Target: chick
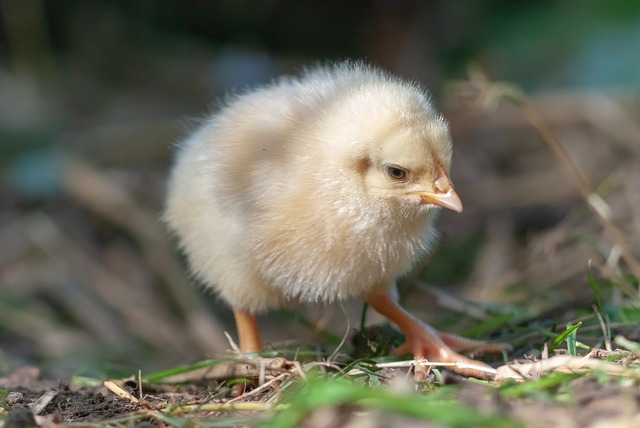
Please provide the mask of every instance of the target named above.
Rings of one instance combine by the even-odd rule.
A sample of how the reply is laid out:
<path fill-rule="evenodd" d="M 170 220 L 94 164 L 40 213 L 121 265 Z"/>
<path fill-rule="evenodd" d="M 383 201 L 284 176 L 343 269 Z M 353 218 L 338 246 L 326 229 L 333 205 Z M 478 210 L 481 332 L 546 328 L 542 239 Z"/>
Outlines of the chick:
<path fill-rule="evenodd" d="M 406 341 L 397 351 L 433 361 L 457 363 L 453 370 L 465 375 L 488 379 L 494 372 L 490 366 L 457 354 L 464 350 L 500 351 L 502 346 L 440 333 L 402 309 L 394 298 L 396 281 L 430 250 L 436 234 L 432 223 L 441 207 L 462 213 L 463 206 L 449 178 L 452 148 L 448 126 L 444 119 L 434 110 L 425 91 L 414 83 L 406 82 L 366 64 L 347 62 L 331 66 L 317 66 L 296 77 L 284 77 L 269 85 L 234 97 L 189 137 L 179 149 L 169 181 L 164 218 L 186 255 L 193 274 L 233 308 L 242 352 L 254 352 L 262 349 L 255 314 L 296 302 L 329 302 L 358 297 L 396 324 L 406 336 Z"/>

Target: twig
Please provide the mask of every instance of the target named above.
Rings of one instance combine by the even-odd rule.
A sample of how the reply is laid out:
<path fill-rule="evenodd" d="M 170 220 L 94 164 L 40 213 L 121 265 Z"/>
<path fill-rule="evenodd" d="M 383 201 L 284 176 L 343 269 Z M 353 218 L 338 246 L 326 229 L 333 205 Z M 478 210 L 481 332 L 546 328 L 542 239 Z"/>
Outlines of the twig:
<path fill-rule="evenodd" d="M 236 354 L 237 355 L 242 355 L 242 353 L 239 347 L 235 342 L 228 332 L 225 331 L 224 334 L 228 341 L 231 348 L 232 353 Z"/>
<path fill-rule="evenodd" d="M 598 309 L 598 306 L 595 304 L 592 306 L 595 313 L 599 322 L 604 338 L 605 348 L 608 351 L 612 351 L 611 338 L 611 332 L 608 321 L 608 317 L 605 313 L 606 321 Z"/>
<path fill-rule="evenodd" d="M 231 404 L 227 402 L 225 403 L 211 403 L 199 405 L 169 406 L 161 410 L 162 413 L 179 414 L 190 413 L 198 411 L 202 412 L 221 411 L 263 411 L 272 409 L 274 405 L 260 402 L 244 402 Z"/>
<path fill-rule="evenodd" d="M 340 350 L 344 345 L 351 331 L 351 325 L 349 317 L 342 303 L 338 304 L 344 315 L 346 320 L 346 324 L 345 333 L 342 338 L 340 342 L 336 348 L 333 352 L 327 359 L 328 362 L 332 362 L 332 361 L 338 354 Z"/>
<path fill-rule="evenodd" d="M 420 359 L 416 360 L 411 360 L 376 364 L 372 364 L 373 367 L 378 368 L 404 368 L 418 366 L 454 367 L 462 369 L 470 368 L 475 370 L 484 371 L 488 373 L 495 374 L 495 370 L 492 368 L 486 368 L 459 362 L 443 362 L 431 361 L 424 359 Z M 356 375 L 365 374 L 364 370 L 357 369 L 353 369 L 346 373 L 346 375 Z"/>
<path fill-rule="evenodd" d="M 536 362 L 520 364 L 516 363 L 512 363 L 498 367 L 495 381 L 499 382 L 511 379 L 518 380 L 524 380 L 531 377 L 538 377 L 547 372 L 578 373 L 583 373 L 591 371 L 599 371 L 611 376 L 618 376 L 629 377 L 635 379 L 640 379 L 640 370 L 624 367 L 612 362 L 584 357 L 578 357 L 566 355 L 560 355 Z"/>
<path fill-rule="evenodd" d="M 258 387 L 239 396 L 226 402 L 228 405 L 255 395 L 277 383 L 284 380 L 293 375 L 297 373 L 297 368 L 293 368 L 285 372 L 274 378 L 269 381 L 262 384 Z"/>
<path fill-rule="evenodd" d="M 138 383 L 137 381 L 139 388 L 139 399 L 142 400 L 144 396 L 143 395 L 143 385 L 141 373 L 141 370 L 138 370 Z"/>
<path fill-rule="evenodd" d="M 59 391 L 51 390 L 46 392 L 41 396 L 37 400 L 34 404 L 32 408 L 32 414 L 36 415 L 40 414 L 55 397 Z"/>
<path fill-rule="evenodd" d="M 104 386 L 112 392 L 122 398 L 127 399 L 131 401 L 131 403 L 138 403 L 139 401 L 138 399 L 119 385 L 115 382 L 110 380 L 104 381 Z"/>

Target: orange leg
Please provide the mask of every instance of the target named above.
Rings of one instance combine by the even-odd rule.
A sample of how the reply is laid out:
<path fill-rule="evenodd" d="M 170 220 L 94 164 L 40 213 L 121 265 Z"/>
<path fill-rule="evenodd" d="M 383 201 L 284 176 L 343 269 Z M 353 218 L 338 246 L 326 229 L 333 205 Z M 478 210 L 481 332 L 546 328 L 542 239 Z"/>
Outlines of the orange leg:
<path fill-rule="evenodd" d="M 390 295 L 373 293 L 367 296 L 364 300 L 377 311 L 396 324 L 406 337 L 406 342 L 397 349 L 396 354 L 412 353 L 416 359 L 425 359 L 436 362 L 456 363 L 458 365 L 447 368 L 457 373 L 467 376 L 482 379 L 492 379 L 495 375 L 495 369 L 482 362 L 473 360 L 455 352 L 470 349 L 488 352 L 499 352 L 508 347 L 507 345 L 489 343 L 467 339 L 453 335 L 441 333 L 416 318 L 401 307 Z"/>
<path fill-rule="evenodd" d="M 249 312 L 238 308 L 233 308 L 234 315 L 240 343 L 240 349 L 242 353 L 250 353 L 262 351 L 260 336 L 255 316 Z"/>
<path fill-rule="evenodd" d="M 244 354 L 258 352 L 262 350 L 258 326 L 254 315 L 247 311 L 234 307 L 233 311 L 239 338 L 240 351 Z M 239 396 L 243 394 L 248 385 L 243 382 L 235 385 L 232 391 L 234 396 Z"/>

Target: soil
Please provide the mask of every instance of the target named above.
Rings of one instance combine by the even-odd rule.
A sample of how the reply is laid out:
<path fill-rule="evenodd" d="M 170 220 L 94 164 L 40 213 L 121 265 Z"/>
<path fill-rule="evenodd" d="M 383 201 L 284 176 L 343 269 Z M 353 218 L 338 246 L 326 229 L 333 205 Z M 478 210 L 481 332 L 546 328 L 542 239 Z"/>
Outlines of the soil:
<path fill-rule="evenodd" d="M 123 416 L 130 415 L 146 406 L 164 406 L 169 403 L 185 403 L 204 402 L 210 400 L 212 385 L 167 388 L 163 391 L 145 385 L 145 404 L 133 403 L 112 393 L 105 386 L 93 387 L 74 387 L 63 382 L 40 379 L 40 370 L 33 367 L 24 367 L 5 378 L 0 378 L 0 388 L 8 390 L 8 394 L 5 400 L 8 413 L 5 419 L 5 428 L 41 426 L 34 417 L 34 409 L 44 397 L 50 400 L 42 410 L 36 413 L 55 423 L 92 423 L 112 420 Z M 125 388 L 133 395 L 137 395 L 138 386 L 135 382 L 125 383 Z M 137 420 L 138 425 L 143 421 Z"/>
<path fill-rule="evenodd" d="M 135 404 L 110 392 L 104 387 L 74 387 L 62 382 L 40 379 L 40 372 L 37 368 L 27 367 L 18 370 L 5 378 L 0 378 L 0 390 L 8 391 L 8 395 L 0 399 L 0 416 L 4 408 L 4 428 L 49 427 L 60 427 L 70 423 L 78 424 L 110 422 L 125 426 L 145 427 L 166 426 L 166 422 L 152 417 L 147 410 L 164 407 L 169 404 L 200 404 L 223 401 L 228 398 L 217 398 L 220 391 L 218 382 L 195 384 L 184 387 L 144 385 L 144 401 Z M 495 393 L 495 389 L 451 375 L 449 382 L 460 382 L 464 384 L 457 396 L 462 402 L 483 412 L 507 415 L 518 421 L 525 427 L 561 426 L 568 427 L 640 426 L 640 390 L 623 382 L 603 381 L 588 377 L 578 378 L 569 385 L 569 391 L 558 391 L 571 397 L 565 402 L 552 400 L 548 397 L 507 399 Z M 381 414 L 377 411 L 365 412 L 353 412 L 345 407 L 327 408 L 315 409 L 306 419 L 304 426 L 315 428 L 329 426 L 346 426 L 356 422 L 363 426 L 396 426 L 400 423 L 407 426 L 429 426 L 397 415 Z M 134 381 L 123 385 L 134 396 L 138 396 L 138 386 Z M 39 411 L 35 410 L 44 400 L 51 400 Z"/>

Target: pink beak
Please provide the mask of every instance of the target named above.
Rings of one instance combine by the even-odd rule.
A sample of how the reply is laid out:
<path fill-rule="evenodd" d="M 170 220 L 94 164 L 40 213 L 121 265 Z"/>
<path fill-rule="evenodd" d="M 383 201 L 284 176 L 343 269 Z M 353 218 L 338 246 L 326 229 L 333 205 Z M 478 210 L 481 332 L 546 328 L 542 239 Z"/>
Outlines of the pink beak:
<path fill-rule="evenodd" d="M 424 204 L 432 204 L 455 211 L 459 213 L 463 212 L 463 206 L 461 201 L 459 197 L 455 191 L 450 187 L 446 193 L 424 193 L 422 192 L 418 193 L 422 198 Z"/>

